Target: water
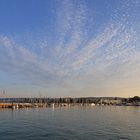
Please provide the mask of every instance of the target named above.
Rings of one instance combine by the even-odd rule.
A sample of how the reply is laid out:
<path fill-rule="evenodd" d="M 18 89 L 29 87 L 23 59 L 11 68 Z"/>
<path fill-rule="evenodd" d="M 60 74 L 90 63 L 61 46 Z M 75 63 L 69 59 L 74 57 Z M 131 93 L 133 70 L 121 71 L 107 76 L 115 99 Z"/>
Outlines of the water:
<path fill-rule="evenodd" d="M 0 109 L 0 140 L 140 140 L 140 107 L 125 107 L 109 106 L 103 107 L 97 106 L 95 107 L 82 107 L 60 108 L 55 108 L 53 111 L 53 108 L 39 108 L 21 109 L 17 110 L 5 109 Z"/>

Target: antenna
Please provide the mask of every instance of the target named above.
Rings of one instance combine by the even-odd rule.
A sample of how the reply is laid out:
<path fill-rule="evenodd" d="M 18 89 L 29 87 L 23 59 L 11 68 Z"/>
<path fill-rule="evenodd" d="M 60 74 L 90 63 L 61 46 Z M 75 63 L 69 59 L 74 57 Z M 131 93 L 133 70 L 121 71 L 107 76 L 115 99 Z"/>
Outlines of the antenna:
<path fill-rule="evenodd" d="M 3 94 L 4 96 L 6 92 L 4 91 L 6 90 L 3 90 Z"/>
<path fill-rule="evenodd" d="M 39 94 L 39 98 L 43 97 L 42 96 L 40 91 L 38 92 Z"/>

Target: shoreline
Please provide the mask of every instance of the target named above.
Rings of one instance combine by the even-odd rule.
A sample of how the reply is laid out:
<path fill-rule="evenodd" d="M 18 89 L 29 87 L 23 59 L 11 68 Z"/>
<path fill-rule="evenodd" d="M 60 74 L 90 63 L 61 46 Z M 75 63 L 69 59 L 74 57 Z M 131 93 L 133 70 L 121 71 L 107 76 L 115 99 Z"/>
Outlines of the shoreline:
<path fill-rule="evenodd" d="M 78 106 L 140 106 L 140 97 L 138 96 L 134 96 L 133 98 L 129 98 L 111 97 L 87 97 L 73 98 L 69 97 L 63 98 L 0 98 L 0 108 L 29 108 L 46 107 L 61 107 Z"/>
<path fill-rule="evenodd" d="M 72 104 L 68 103 L 58 103 L 60 104 L 56 103 L 52 103 L 50 104 L 44 103 L 0 103 L 0 108 L 9 108 L 13 109 L 28 108 L 48 108 L 53 107 L 51 108 L 63 107 L 67 107 L 82 106 L 80 107 L 84 106 L 82 107 L 86 106 L 84 107 L 89 106 L 93 107 L 96 106 L 140 106 L 140 104 L 129 104 L 131 103 L 127 104 L 100 104 L 88 103 L 84 104 L 78 103 L 70 103 Z"/>

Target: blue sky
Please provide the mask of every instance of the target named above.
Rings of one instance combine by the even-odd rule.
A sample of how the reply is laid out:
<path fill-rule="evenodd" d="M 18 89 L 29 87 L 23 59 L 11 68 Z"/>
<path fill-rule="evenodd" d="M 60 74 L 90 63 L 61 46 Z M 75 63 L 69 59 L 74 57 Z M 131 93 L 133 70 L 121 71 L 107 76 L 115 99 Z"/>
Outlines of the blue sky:
<path fill-rule="evenodd" d="M 3 97 L 32 97 L 36 96 L 49 97 L 60 97 L 96 96 L 118 96 L 127 97 L 136 95 L 140 95 L 140 47 L 139 43 L 140 39 L 140 0 L 47 0 L 0 0 L 0 92 L 0 96 Z M 2 92 L 5 88 L 7 94 L 3 95 Z"/>

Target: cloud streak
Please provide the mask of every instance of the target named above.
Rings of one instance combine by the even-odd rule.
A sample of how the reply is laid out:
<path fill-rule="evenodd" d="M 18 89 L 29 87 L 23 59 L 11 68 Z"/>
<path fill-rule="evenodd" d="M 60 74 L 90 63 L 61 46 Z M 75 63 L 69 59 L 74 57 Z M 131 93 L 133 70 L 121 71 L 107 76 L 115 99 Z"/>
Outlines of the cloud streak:
<path fill-rule="evenodd" d="M 38 39 L 38 46 L 35 46 L 34 51 L 31 49 L 33 44 L 25 44 L 23 45 L 18 42 L 20 42 L 11 37 L 0 35 L 0 71 L 4 71 L 10 74 L 15 75 L 30 82 L 31 84 L 46 87 L 50 87 L 60 89 L 60 93 L 64 89 L 64 91 L 74 91 L 79 94 L 79 91 L 83 96 L 88 91 L 89 95 L 93 94 L 97 96 L 97 94 L 102 96 L 103 91 L 108 97 L 112 94 L 111 92 L 116 90 L 120 93 L 127 87 L 131 85 L 132 89 L 136 87 L 137 83 L 140 82 L 140 64 L 139 37 L 138 33 L 133 26 L 126 25 L 122 22 L 117 20 L 110 20 L 101 31 L 97 32 L 92 36 L 88 36 L 87 31 L 88 26 L 93 26 L 86 23 L 88 15 L 88 9 L 85 2 L 77 6 L 71 1 L 64 1 L 60 4 L 60 8 L 57 12 L 58 12 L 55 23 L 55 30 L 56 32 L 54 37 L 55 41 L 51 46 L 48 45 L 50 40 L 46 37 Z M 130 84 L 132 80 L 133 84 Z M 92 17 L 93 15 L 97 13 L 93 13 Z M 108 91 L 109 87 L 111 89 Z M 126 93 L 123 95 L 126 96 Z M 94 26 L 93 31 L 94 33 Z"/>

